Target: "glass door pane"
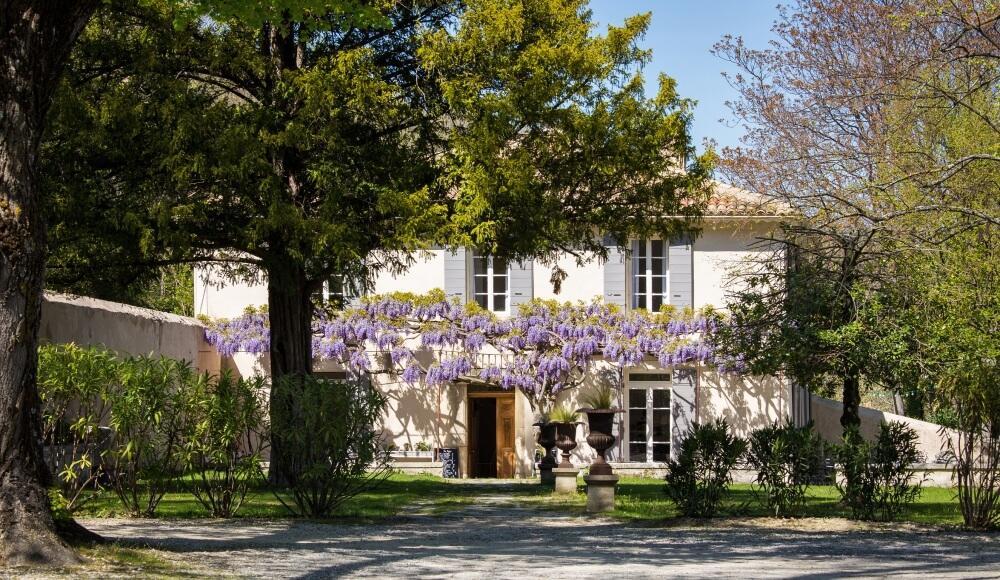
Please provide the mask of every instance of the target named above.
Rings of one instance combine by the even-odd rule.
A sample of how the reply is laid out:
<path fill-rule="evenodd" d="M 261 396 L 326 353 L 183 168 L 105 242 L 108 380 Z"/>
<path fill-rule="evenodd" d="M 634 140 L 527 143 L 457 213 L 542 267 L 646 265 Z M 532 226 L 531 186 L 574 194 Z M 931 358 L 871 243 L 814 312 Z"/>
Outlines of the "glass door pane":
<path fill-rule="evenodd" d="M 647 405 L 646 388 L 641 389 L 629 389 L 628 396 L 628 439 L 629 443 L 628 454 L 628 461 L 647 462 Z"/>

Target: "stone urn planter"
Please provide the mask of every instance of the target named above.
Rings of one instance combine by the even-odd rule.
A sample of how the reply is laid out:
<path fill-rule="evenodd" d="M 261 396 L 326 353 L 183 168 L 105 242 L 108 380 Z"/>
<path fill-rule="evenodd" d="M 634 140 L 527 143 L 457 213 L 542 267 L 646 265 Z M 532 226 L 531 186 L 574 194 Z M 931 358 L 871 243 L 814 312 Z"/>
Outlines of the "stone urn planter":
<path fill-rule="evenodd" d="M 538 439 L 538 444 L 546 451 L 539 465 L 540 479 L 542 483 L 551 483 L 555 480 L 551 470 L 557 465 L 554 450 L 556 446 L 556 424 L 549 422 L 541 422 L 533 424 L 539 428 Z"/>
<path fill-rule="evenodd" d="M 590 467 L 590 475 L 612 475 L 613 471 L 606 459 L 606 451 L 614 445 L 616 438 L 613 434 L 613 424 L 615 415 L 624 412 L 620 409 L 598 409 L 585 408 L 579 410 L 586 414 L 589 427 L 589 432 L 585 441 L 596 451 L 597 457 Z"/>
<path fill-rule="evenodd" d="M 556 427 L 556 446 L 562 451 L 562 460 L 557 467 L 562 468 L 572 468 L 574 467 L 570 459 L 570 452 L 577 447 L 576 436 L 576 428 L 579 423 L 575 422 L 568 423 L 562 422 L 554 423 Z"/>

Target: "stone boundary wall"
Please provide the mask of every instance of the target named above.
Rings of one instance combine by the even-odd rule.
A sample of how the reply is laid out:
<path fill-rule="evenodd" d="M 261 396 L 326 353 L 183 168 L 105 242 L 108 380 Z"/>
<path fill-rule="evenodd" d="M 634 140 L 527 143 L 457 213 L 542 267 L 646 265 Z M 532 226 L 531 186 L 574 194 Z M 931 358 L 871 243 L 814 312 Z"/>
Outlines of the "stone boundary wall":
<path fill-rule="evenodd" d="M 918 438 L 918 446 L 924 457 L 924 461 L 929 464 L 940 464 L 938 460 L 945 448 L 945 439 L 942 435 L 940 425 L 892 413 L 888 413 L 865 407 L 861 407 L 859 411 L 862 435 L 869 439 L 874 439 L 877 435 L 881 423 L 893 421 L 905 423 L 916 431 Z M 840 421 L 842 410 L 842 402 L 812 395 L 810 402 L 810 413 L 817 432 L 828 442 L 837 443 L 841 441 L 843 431 Z"/>
<path fill-rule="evenodd" d="M 154 354 L 189 362 L 201 372 L 219 372 L 220 358 L 216 350 L 204 340 L 204 325 L 198 319 L 93 298 L 46 292 L 44 297 L 39 338 L 44 343 L 75 343 L 82 346 L 103 346 L 123 356 Z"/>

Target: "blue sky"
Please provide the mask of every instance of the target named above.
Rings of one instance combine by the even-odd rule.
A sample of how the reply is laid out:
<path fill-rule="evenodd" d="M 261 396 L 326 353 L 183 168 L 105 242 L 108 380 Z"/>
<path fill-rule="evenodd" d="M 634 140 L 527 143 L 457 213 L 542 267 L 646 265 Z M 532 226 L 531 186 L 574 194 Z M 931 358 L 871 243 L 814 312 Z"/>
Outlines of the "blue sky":
<path fill-rule="evenodd" d="M 743 37 L 750 47 L 764 47 L 772 37 L 770 29 L 777 12 L 777 0 L 590 0 L 594 16 L 602 30 L 607 23 L 621 24 L 628 15 L 652 11 L 652 24 L 642 44 L 653 51 L 653 58 L 645 70 L 649 91 L 655 90 L 657 76 L 662 71 L 677 80 L 679 94 L 699 102 L 694 114 L 693 137 L 700 152 L 703 138 L 713 138 L 722 146 L 737 144 L 743 130 L 734 126 L 725 102 L 736 95 L 720 74 L 725 70 L 731 70 L 729 64 L 709 53 L 711 48 L 725 33 Z M 720 118 L 726 119 L 729 123 L 719 122 Z"/>

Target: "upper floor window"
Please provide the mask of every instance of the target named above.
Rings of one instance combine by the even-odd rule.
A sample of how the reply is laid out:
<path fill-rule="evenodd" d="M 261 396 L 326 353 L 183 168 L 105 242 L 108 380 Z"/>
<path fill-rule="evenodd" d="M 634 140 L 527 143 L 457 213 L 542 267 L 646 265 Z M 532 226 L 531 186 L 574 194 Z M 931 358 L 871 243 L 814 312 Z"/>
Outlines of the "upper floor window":
<path fill-rule="evenodd" d="M 509 291 L 509 282 L 510 270 L 509 263 L 505 260 L 474 252 L 472 259 L 473 263 L 473 278 L 472 282 L 474 299 L 483 309 L 501 313 L 508 312 L 510 300 Z"/>
<path fill-rule="evenodd" d="M 642 308 L 654 312 L 658 311 L 662 305 L 669 303 L 668 292 L 668 260 L 667 256 L 668 244 L 661 240 L 633 240 L 632 245 L 632 308 Z"/>
<path fill-rule="evenodd" d="M 346 282 L 344 276 L 334 275 L 325 280 L 321 289 L 314 294 L 314 302 L 319 305 L 327 305 L 331 306 L 335 309 L 343 309 L 354 295 L 351 291 L 350 284 Z"/>

